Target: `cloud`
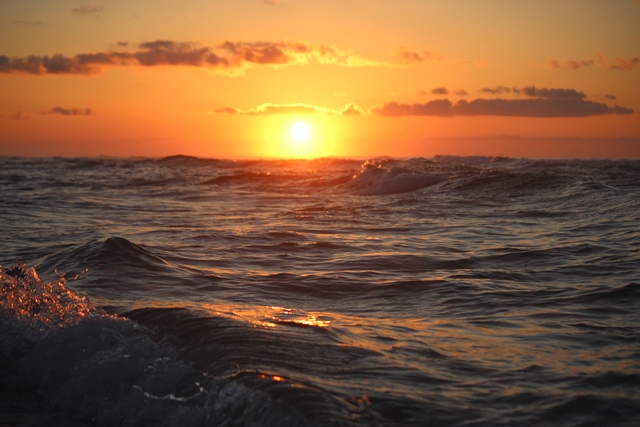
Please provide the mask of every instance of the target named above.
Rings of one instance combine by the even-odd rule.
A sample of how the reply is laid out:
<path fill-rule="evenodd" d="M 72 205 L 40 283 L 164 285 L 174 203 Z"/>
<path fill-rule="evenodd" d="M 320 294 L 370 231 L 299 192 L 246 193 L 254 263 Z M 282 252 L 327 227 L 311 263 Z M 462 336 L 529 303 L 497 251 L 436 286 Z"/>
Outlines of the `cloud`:
<path fill-rule="evenodd" d="M 431 90 L 431 93 L 435 95 L 445 95 L 449 94 L 449 90 L 447 88 L 443 87 L 438 87 Z"/>
<path fill-rule="evenodd" d="M 371 110 L 375 114 L 392 117 L 403 116 L 493 116 L 518 117 L 583 117 L 595 115 L 622 114 L 631 114 L 634 110 L 618 106 L 611 107 L 605 104 L 586 100 L 578 97 L 541 97 L 530 99 L 487 99 L 479 98 L 471 101 L 461 100 L 454 104 L 449 99 L 441 99 L 430 101 L 424 104 L 401 104 L 394 102 L 384 104 Z"/>
<path fill-rule="evenodd" d="M 417 116 L 437 116 L 441 117 L 474 116 L 530 117 L 534 118 L 571 117 L 584 117 L 596 115 L 619 115 L 632 114 L 634 110 L 616 105 L 612 106 L 602 103 L 587 100 L 585 94 L 574 89 L 556 88 L 537 88 L 533 86 L 526 86 L 521 89 L 516 88 L 508 89 L 513 92 L 524 94 L 527 99 L 479 98 L 469 101 L 463 99 L 454 103 L 446 98 L 432 100 L 425 103 L 406 104 L 391 102 L 366 110 L 354 103 L 349 103 L 339 110 L 301 103 L 289 104 L 278 104 L 266 103 L 254 108 L 244 110 L 233 107 L 224 107 L 214 110 L 218 114 L 258 115 L 315 114 L 352 115 L 362 115 L 373 114 L 388 117 Z"/>
<path fill-rule="evenodd" d="M 272 6 L 276 5 L 280 3 L 280 0 L 261 0 L 260 2 L 264 4 L 270 5 Z"/>
<path fill-rule="evenodd" d="M 244 66 L 248 64 L 284 66 L 282 65 L 306 65 L 312 63 L 354 67 L 369 66 L 379 66 L 384 64 L 361 57 L 348 50 L 341 50 L 332 45 L 314 44 L 303 42 L 288 41 L 272 42 L 238 42 L 226 41 L 218 48 L 224 51 L 225 56 L 233 66 Z"/>
<path fill-rule="evenodd" d="M 358 56 L 349 51 L 341 50 L 333 46 L 300 42 L 283 41 L 277 42 L 237 42 L 227 41 L 218 46 L 212 47 L 202 46 L 191 43 L 166 40 L 156 40 L 139 44 L 136 51 L 114 50 L 92 53 L 81 53 L 74 56 L 67 56 L 59 54 L 48 56 L 31 55 L 26 57 L 10 57 L 0 54 L 0 73 L 13 73 L 39 75 L 56 74 L 69 74 L 86 75 L 98 73 L 105 67 L 120 66 L 185 66 L 215 68 L 232 74 L 236 74 L 251 66 L 262 65 L 279 66 L 302 65 L 313 63 L 353 67 L 366 66 L 375 66 L 380 64 Z M 125 42 L 119 42 L 117 47 L 125 47 Z"/>
<path fill-rule="evenodd" d="M 373 113 L 383 116 L 395 117 L 400 116 L 451 116 L 454 114 L 453 109 L 454 106 L 450 100 L 446 99 L 440 99 L 421 104 L 401 104 L 394 102 L 389 102 L 384 104 L 380 107 L 376 107 L 371 110 Z"/>
<path fill-rule="evenodd" d="M 85 15 L 100 14 L 104 12 L 104 7 L 100 6 L 96 6 L 84 5 L 83 6 L 77 7 L 72 9 L 72 13 L 80 15 Z"/>
<path fill-rule="evenodd" d="M 402 47 L 392 52 L 394 60 L 387 62 L 387 66 L 404 66 L 417 64 L 430 61 L 437 61 L 442 62 L 457 68 L 466 69 L 471 67 L 476 68 L 485 67 L 486 63 L 485 59 L 475 60 L 462 59 L 454 57 L 450 57 L 448 58 L 438 53 L 427 50 L 412 51 Z"/>
<path fill-rule="evenodd" d="M 597 51 L 595 54 L 595 59 L 579 60 L 570 60 L 560 61 L 555 59 L 547 61 L 544 65 L 548 66 L 555 69 L 567 69 L 578 70 L 591 67 L 598 65 L 603 68 L 614 70 L 633 70 L 640 66 L 640 56 L 630 57 L 626 58 L 618 57 L 608 60 L 603 53 Z"/>
<path fill-rule="evenodd" d="M 6 117 L 10 120 L 25 120 L 30 118 L 30 116 L 29 116 L 24 113 L 20 111 L 10 114 Z"/>
<path fill-rule="evenodd" d="M 259 64 L 278 64 L 301 63 L 308 63 L 313 57 L 320 58 L 320 62 L 332 62 L 336 57 L 336 49 L 331 46 L 315 46 L 304 43 L 291 43 L 281 42 L 277 43 L 261 42 L 236 42 L 226 41 L 221 47 L 231 53 L 237 62 L 238 61 Z"/>
<path fill-rule="evenodd" d="M 331 110 L 324 108 L 301 103 L 289 104 L 278 104 L 266 103 L 248 110 L 243 110 L 232 107 L 227 107 L 219 108 L 214 111 L 217 113 L 238 114 L 247 115 L 262 115 L 285 114 L 304 114 L 327 113 L 331 111 Z"/>
<path fill-rule="evenodd" d="M 561 63 L 560 61 L 556 60 L 549 60 L 546 64 L 552 68 L 557 69 L 561 68 L 578 70 L 579 69 L 593 66 L 596 62 L 593 60 L 584 60 L 580 61 L 572 60 L 565 61 Z"/>
<path fill-rule="evenodd" d="M 206 47 L 199 47 L 189 43 L 169 41 L 170 40 L 158 40 L 150 42 L 146 42 L 139 45 L 140 50 L 131 54 L 126 54 L 120 57 L 116 51 L 112 56 L 116 61 L 113 65 L 119 65 L 117 61 L 121 58 L 125 60 L 127 64 L 131 63 L 144 66 L 174 65 L 195 66 L 228 66 L 228 61 L 216 54 Z"/>
<path fill-rule="evenodd" d="M 521 89 L 516 89 L 520 94 L 520 92 L 527 96 L 531 97 L 546 98 L 578 98 L 582 99 L 587 98 L 585 94 L 574 89 L 570 89 L 554 88 L 550 89 L 546 88 L 541 88 L 539 89 L 534 86 L 526 86 Z"/>
<path fill-rule="evenodd" d="M 227 114 L 238 114 L 240 110 L 239 110 L 234 107 L 220 107 L 222 108 L 215 109 L 214 112 L 218 114 L 226 113 Z"/>
<path fill-rule="evenodd" d="M 288 104 L 278 104 L 266 103 L 257 107 L 245 110 L 238 109 L 234 107 L 224 107 L 213 110 L 218 114 L 262 115 L 274 115 L 279 114 L 283 115 L 294 114 L 306 115 L 313 114 L 356 115 L 361 115 L 366 114 L 365 110 L 356 104 L 352 103 L 346 105 L 342 109 L 338 110 L 312 105 L 300 103 Z"/>
<path fill-rule="evenodd" d="M 605 94 L 604 97 L 610 100 L 615 100 L 618 98 L 614 95 L 610 94 Z"/>
<path fill-rule="evenodd" d="M 68 116 L 88 116 L 93 115 L 92 109 L 88 108 L 65 108 L 57 106 L 49 110 L 43 112 L 40 114 L 47 114 L 49 115 L 56 114 Z"/>
<path fill-rule="evenodd" d="M 460 96 L 467 96 L 468 94 L 468 92 L 466 90 L 462 89 L 455 91 L 454 94 Z"/>
<path fill-rule="evenodd" d="M 403 64 L 410 64 L 423 62 L 431 60 L 444 60 L 443 56 L 433 52 L 425 50 L 417 52 L 408 50 L 401 47 L 395 53 L 395 57 L 397 62 Z"/>
<path fill-rule="evenodd" d="M 345 106 L 345 107 L 339 111 L 339 114 L 349 116 L 359 115 L 363 115 L 366 113 L 365 112 L 361 107 L 354 103 L 350 103 L 346 105 Z"/>
<path fill-rule="evenodd" d="M 495 95 L 500 94 L 509 93 L 511 92 L 511 88 L 503 86 L 497 86 L 493 88 L 487 87 L 479 89 L 479 92 L 491 94 Z"/>
<path fill-rule="evenodd" d="M 611 60 L 607 66 L 607 68 L 617 70 L 633 70 L 640 65 L 640 57 L 622 58 L 617 57 Z"/>

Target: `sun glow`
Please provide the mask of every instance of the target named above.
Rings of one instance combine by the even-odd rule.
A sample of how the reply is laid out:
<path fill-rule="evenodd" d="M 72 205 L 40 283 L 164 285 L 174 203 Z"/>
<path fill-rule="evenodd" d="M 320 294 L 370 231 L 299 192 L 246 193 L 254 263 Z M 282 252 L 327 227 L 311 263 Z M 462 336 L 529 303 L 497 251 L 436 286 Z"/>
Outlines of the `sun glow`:
<path fill-rule="evenodd" d="M 312 131 L 309 125 L 303 122 L 298 122 L 293 124 L 290 130 L 290 133 L 294 140 L 301 142 L 307 141 L 311 135 Z"/>
<path fill-rule="evenodd" d="M 261 150 L 269 157 L 291 159 L 309 159 L 341 155 L 335 142 L 335 128 L 334 117 L 315 116 L 311 117 L 302 115 L 295 117 L 280 115 L 282 116 L 257 118 L 263 120 L 262 126 L 255 126 L 257 149 Z"/>
<path fill-rule="evenodd" d="M 289 131 L 290 136 L 288 140 L 285 157 L 311 158 L 318 155 L 316 144 L 316 136 L 314 135 L 312 127 L 306 121 L 297 121 L 290 126 Z"/>

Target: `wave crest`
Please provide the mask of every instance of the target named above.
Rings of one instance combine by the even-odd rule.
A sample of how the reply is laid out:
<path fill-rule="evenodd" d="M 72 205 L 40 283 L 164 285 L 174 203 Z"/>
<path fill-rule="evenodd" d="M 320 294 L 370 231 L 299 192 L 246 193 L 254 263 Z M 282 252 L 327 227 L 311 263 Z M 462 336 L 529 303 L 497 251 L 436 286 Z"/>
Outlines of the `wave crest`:
<path fill-rule="evenodd" d="M 43 282 L 37 274 L 34 268 L 29 268 L 24 264 L 19 264 L 9 268 L 0 267 L 0 314 L 4 320 L 22 320 L 38 326 L 48 325 L 67 326 L 78 323 L 82 319 L 92 314 L 102 313 L 98 309 L 90 304 L 86 298 L 77 295 L 65 287 L 66 282 L 64 278 L 50 282 Z"/>

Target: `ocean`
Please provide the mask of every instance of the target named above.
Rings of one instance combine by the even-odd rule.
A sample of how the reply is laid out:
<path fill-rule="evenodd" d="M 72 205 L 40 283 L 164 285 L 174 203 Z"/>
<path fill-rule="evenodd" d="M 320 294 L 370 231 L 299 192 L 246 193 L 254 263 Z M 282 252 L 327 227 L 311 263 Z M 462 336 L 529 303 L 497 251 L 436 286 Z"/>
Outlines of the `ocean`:
<path fill-rule="evenodd" d="M 164 158 L 0 158 L 0 426 L 640 426 L 640 160 L 533 159 L 443 156 L 403 159 L 231 160 L 175 156 Z"/>

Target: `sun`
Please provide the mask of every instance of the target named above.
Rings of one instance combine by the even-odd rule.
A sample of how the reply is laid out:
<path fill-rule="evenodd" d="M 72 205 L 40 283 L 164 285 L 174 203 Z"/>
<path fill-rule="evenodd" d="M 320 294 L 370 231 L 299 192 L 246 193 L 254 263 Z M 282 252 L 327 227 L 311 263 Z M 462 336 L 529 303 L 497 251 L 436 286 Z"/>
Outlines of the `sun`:
<path fill-rule="evenodd" d="M 295 141 L 302 142 L 307 141 L 310 137 L 312 132 L 310 126 L 303 122 L 297 122 L 291 126 L 290 131 L 291 135 Z"/>

